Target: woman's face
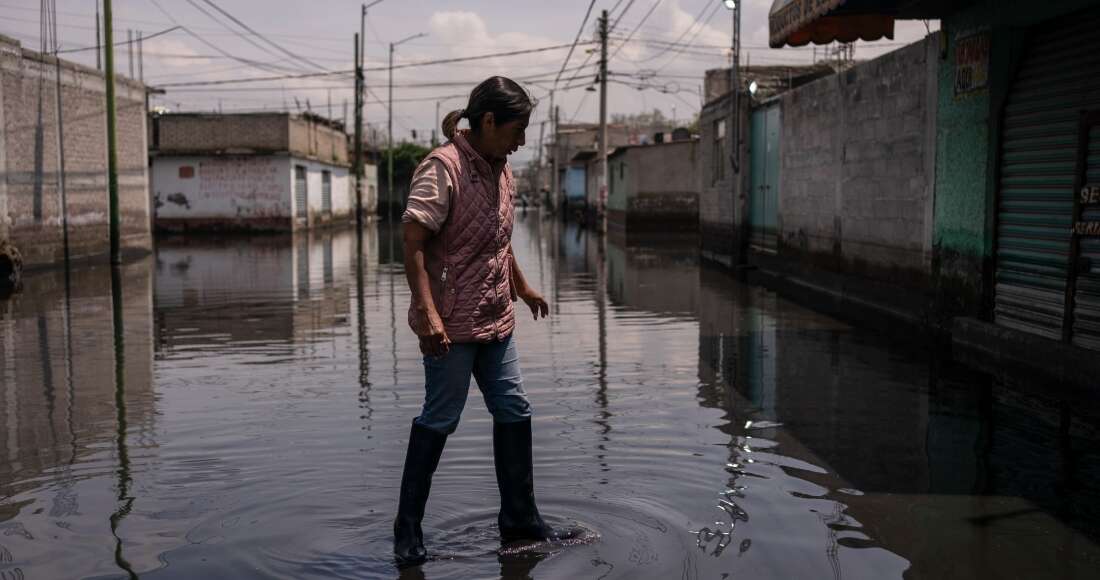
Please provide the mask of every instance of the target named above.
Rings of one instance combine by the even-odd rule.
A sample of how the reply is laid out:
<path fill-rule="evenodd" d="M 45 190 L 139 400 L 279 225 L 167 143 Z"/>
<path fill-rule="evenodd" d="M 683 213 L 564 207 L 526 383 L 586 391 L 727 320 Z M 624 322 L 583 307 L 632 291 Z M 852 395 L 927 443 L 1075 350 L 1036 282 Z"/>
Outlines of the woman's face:
<path fill-rule="evenodd" d="M 529 116 L 520 119 L 516 119 L 502 124 L 496 124 L 493 114 L 488 112 L 483 119 L 482 134 L 483 138 L 482 142 L 488 154 L 495 160 L 502 161 L 525 144 L 525 132 L 529 122 Z"/>

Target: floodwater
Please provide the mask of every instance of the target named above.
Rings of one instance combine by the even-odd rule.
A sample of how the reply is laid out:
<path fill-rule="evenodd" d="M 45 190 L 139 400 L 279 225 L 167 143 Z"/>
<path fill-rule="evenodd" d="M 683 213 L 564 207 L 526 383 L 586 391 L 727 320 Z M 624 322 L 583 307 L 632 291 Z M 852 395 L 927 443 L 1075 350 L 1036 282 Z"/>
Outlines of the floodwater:
<path fill-rule="evenodd" d="M 608 244 L 531 213 L 517 223 L 514 248 L 529 280 L 543 289 L 553 308 L 548 322 L 522 317 L 517 336 L 535 419 L 536 488 L 542 512 L 553 523 L 581 525 L 599 536 L 589 543 L 501 555 L 494 525 L 498 501 L 491 454 L 491 419 L 474 389 L 459 430 L 448 440 L 424 523 L 431 562 L 400 574 L 391 564 L 391 525 L 409 426 L 423 395 L 421 361 L 405 321 L 408 298 L 397 243 L 385 225 L 366 229 L 361 255 L 352 232 L 320 233 L 308 239 L 161 240 L 156 255 L 124 267 L 119 276 L 122 309 L 114 308 L 110 269 L 78 269 L 67 283 L 60 272 L 31 276 L 20 295 L 0 304 L 0 572 L 2 580 L 92 578 L 202 579 L 225 578 L 855 579 L 1094 578 L 1100 561 L 1100 423 L 1085 406 L 1060 401 L 1032 385 L 1004 385 L 876 333 L 854 327 L 699 265 L 693 246 Z"/>

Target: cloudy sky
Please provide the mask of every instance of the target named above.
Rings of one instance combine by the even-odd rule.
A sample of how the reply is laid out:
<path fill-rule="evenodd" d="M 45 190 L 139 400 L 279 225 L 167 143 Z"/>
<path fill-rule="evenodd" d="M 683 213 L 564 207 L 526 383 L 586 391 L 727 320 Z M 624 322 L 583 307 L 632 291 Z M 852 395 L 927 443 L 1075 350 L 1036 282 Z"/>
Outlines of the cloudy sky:
<path fill-rule="evenodd" d="M 359 30 L 360 1 L 343 0 L 113 0 L 116 42 L 126 40 L 128 29 L 148 35 L 176 26 L 183 27 L 144 42 L 144 80 L 151 85 L 169 85 L 155 103 L 177 110 L 255 111 L 306 108 L 342 119 L 346 100 L 350 117 L 353 80 L 346 72 L 353 67 L 353 34 Z M 703 71 L 728 64 L 732 17 L 719 0 L 597 0 L 579 44 L 559 82 L 555 100 L 563 121 L 596 121 L 598 114 L 598 94 L 583 89 L 595 77 L 597 57 L 591 55 L 599 10 L 609 10 L 613 24 L 611 47 L 609 109 L 613 114 L 657 110 L 687 121 L 699 110 Z M 366 68 L 368 86 L 367 123 L 381 131 L 385 129 L 388 43 L 422 33 L 427 35 L 400 45 L 395 54 L 396 65 L 568 45 L 576 36 L 591 0 L 384 0 L 369 10 L 366 31 Z M 442 114 L 462 106 L 471 87 L 486 76 L 500 74 L 523 80 L 541 104 L 528 132 L 528 143 L 539 140 L 539 123 L 549 115 L 548 93 L 569 51 L 566 47 L 539 52 L 446 64 L 402 68 L 394 71 L 394 133 L 396 139 L 428 135 L 435 124 L 437 101 Z M 743 51 L 751 64 L 809 63 L 815 56 L 811 48 L 768 49 L 767 14 L 772 0 L 746 0 L 743 5 Z M 58 35 L 62 50 L 95 46 L 96 0 L 56 0 Z M 40 2 L 0 0 L 0 33 L 19 38 L 28 48 L 40 47 Z M 869 59 L 926 35 L 924 22 L 902 22 L 893 42 L 859 43 L 855 57 Z M 183 86 L 189 83 L 333 72 L 329 75 L 236 84 Z M 125 45 L 116 49 L 116 71 L 129 75 L 128 51 Z M 95 66 L 95 51 L 69 52 L 65 57 Z M 531 147 L 516 160 L 522 163 L 535 149 Z"/>

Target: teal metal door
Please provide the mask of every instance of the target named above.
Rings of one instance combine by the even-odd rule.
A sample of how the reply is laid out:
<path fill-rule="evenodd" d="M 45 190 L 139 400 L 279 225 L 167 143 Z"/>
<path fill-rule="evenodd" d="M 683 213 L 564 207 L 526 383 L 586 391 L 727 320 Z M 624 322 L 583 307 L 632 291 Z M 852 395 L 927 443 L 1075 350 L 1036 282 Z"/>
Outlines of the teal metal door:
<path fill-rule="evenodd" d="M 774 251 L 777 243 L 777 220 L 778 198 L 780 110 L 778 104 L 753 111 L 750 137 L 751 159 L 750 182 L 750 238 L 752 246 L 757 250 Z"/>

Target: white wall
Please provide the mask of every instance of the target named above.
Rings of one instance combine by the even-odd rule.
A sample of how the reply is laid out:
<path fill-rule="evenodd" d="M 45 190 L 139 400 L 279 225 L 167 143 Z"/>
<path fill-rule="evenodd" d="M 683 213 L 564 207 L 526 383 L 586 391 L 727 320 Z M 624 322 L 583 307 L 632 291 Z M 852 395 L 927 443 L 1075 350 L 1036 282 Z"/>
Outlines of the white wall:
<path fill-rule="evenodd" d="M 347 218 L 352 216 L 353 197 L 347 195 L 349 189 L 353 190 L 353 184 L 350 178 L 348 168 L 304 159 L 296 157 L 292 157 L 287 169 L 292 184 L 294 176 L 294 167 L 298 165 L 306 166 L 307 171 L 308 203 L 310 215 L 316 219 L 321 216 L 322 208 L 322 171 L 330 171 L 332 175 L 331 189 L 332 193 L 332 217 L 337 218 Z"/>
<path fill-rule="evenodd" d="M 199 156 L 179 157 L 155 157 L 152 166 L 152 185 L 157 217 L 173 219 L 185 218 L 229 218 L 233 219 L 290 217 L 292 208 L 292 172 L 288 157 L 270 156 Z M 180 172 L 183 167 L 192 167 L 194 174 L 189 178 L 182 178 Z M 321 200 L 318 180 L 318 206 Z"/>

